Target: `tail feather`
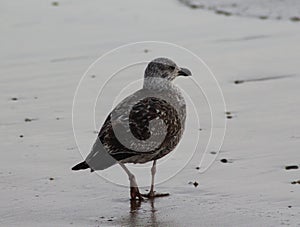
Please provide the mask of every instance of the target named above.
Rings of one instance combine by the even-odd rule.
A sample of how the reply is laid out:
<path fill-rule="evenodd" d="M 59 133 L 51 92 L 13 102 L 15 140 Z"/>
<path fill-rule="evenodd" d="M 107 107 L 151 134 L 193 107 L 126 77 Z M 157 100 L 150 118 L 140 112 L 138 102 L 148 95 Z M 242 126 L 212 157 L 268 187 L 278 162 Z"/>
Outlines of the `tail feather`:
<path fill-rule="evenodd" d="M 77 171 L 77 170 L 81 170 L 86 169 L 91 167 L 85 162 L 87 161 L 84 161 L 78 164 L 73 167 L 72 166 L 72 170 Z"/>

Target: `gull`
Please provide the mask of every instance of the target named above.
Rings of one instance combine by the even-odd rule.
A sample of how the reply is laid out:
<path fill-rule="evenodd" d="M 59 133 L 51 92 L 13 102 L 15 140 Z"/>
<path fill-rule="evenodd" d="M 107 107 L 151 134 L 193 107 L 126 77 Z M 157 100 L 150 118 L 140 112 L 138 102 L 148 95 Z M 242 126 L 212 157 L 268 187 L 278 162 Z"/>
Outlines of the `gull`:
<path fill-rule="evenodd" d="M 152 198 L 164 196 L 168 196 L 170 193 L 163 193 L 159 194 L 154 191 L 154 179 L 156 172 L 156 166 L 157 160 L 170 153 L 177 146 L 180 141 L 184 131 L 186 118 L 186 104 L 183 96 L 180 90 L 173 82 L 178 76 L 192 76 L 189 69 L 178 67 L 171 59 L 161 57 L 153 60 L 145 68 L 143 87 L 131 95 L 122 100 L 110 113 L 106 119 L 89 154 L 84 161 L 74 166 L 72 170 L 77 170 L 90 169 L 91 172 L 108 168 L 117 163 L 122 167 L 128 176 L 130 184 L 130 196 L 132 200 L 143 200 L 143 197 Z M 128 163 L 141 164 L 153 161 L 151 172 L 151 187 L 148 194 L 141 194 L 135 177 L 124 164 Z"/>

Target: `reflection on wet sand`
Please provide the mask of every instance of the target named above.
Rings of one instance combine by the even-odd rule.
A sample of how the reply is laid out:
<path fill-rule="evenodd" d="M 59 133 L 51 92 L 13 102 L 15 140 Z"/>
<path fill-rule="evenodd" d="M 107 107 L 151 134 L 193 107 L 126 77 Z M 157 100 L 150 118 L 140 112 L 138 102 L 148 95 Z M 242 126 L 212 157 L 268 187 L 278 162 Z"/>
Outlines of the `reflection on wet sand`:
<path fill-rule="evenodd" d="M 155 212 L 157 211 L 154 206 L 154 199 L 150 199 L 148 200 L 143 201 L 137 200 L 131 200 L 130 203 L 130 212 L 128 222 L 126 226 L 142 226 L 140 225 L 147 226 L 158 226 L 158 223 L 156 218 L 156 214 Z M 150 204 L 150 209 L 146 209 L 145 205 L 148 205 L 146 204 Z M 140 207 L 143 205 L 143 208 Z"/>

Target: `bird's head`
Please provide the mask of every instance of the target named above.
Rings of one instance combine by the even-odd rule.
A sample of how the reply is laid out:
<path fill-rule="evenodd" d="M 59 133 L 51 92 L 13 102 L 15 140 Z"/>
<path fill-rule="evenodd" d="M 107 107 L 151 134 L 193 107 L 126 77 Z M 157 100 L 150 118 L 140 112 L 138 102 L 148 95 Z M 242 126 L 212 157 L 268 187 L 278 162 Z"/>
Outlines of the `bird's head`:
<path fill-rule="evenodd" d="M 191 73 L 189 69 L 183 68 L 178 67 L 173 61 L 167 58 L 156 58 L 149 63 L 145 71 L 145 76 L 144 74 L 145 79 L 152 78 L 162 78 L 171 81 L 178 77 L 179 76 L 191 76 Z"/>

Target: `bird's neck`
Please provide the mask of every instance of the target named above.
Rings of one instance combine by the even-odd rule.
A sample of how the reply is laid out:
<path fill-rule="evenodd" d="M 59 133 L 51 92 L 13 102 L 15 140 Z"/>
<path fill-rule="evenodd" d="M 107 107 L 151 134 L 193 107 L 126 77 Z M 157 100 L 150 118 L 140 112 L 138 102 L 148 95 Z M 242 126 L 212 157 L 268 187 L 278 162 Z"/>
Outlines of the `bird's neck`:
<path fill-rule="evenodd" d="M 143 88 L 145 89 L 161 91 L 168 90 L 173 90 L 178 88 L 172 83 L 172 81 L 161 78 L 155 77 L 146 77 L 145 79 L 144 77 L 144 81 Z"/>

